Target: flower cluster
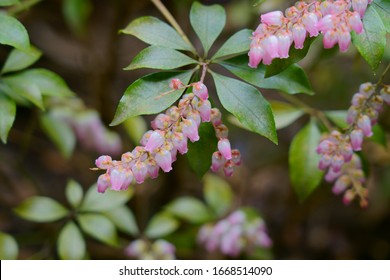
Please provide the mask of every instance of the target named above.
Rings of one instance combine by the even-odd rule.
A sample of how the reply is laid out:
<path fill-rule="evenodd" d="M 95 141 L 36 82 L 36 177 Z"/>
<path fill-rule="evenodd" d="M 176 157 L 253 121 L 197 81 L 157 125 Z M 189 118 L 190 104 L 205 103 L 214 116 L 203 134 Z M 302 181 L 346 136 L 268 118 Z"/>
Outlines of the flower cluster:
<path fill-rule="evenodd" d="M 360 203 L 362 207 L 367 206 L 367 191 L 362 185 L 365 181 L 364 173 L 361 167 L 361 163 L 360 159 L 354 152 L 361 150 L 364 138 L 373 136 L 372 126 L 377 123 L 378 116 L 383 104 L 383 99 L 390 105 L 390 91 L 388 86 L 384 86 L 378 95 L 376 92 L 376 86 L 370 83 L 365 83 L 360 86 L 358 93 L 354 94 L 351 107 L 349 108 L 346 122 L 350 125 L 344 133 L 334 130 L 321 141 L 317 148 L 317 153 L 322 155 L 318 166 L 322 170 L 329 168 L 325 178 L 329 182 L 334 182 L 333 191 L 336 195 L 345 191 L 343 200 L 345 204 L 349 204 L 357 195 L 361 198 Z M 347 190 L 350 185 L 352 187 Z"/>
<path fill-rule="evenodd" d="M 221 220 L 214 225 L 208 224 L 202 226 L 198 234 L 198 240 L 200 244 L 204 245 L 207 251 L 212 252 L 219 250 L 223 254 L 233 257 L 236 257 L 240 254 L 245 251 L 250 254 L 256 247 L 268 248 L 272 246 L 272 242 L 267 233 L 265 223 L 261 218 L 249 219 L 243 211 L 237 210 L 231 214 L 226 218 Z"/>
<path fill-rule="evenodd" d="M 261 23 L 253 33 L 249 54 L 249 67 L 256 68 L 261 61 L 266 65 L 270 65 L 274 58 L 285 58 L 289 57 L 289 50 L 293 42 L 296 49 L 302 49 L 307 35 L 314 37 L 323 34 L 323 43 L 325 48 L 331 48 L 338 44 L 341 52 L 345 52 L 348 49 L 351 41 L 351 37 L 350 33 L 352 30 L 359 34 L 363 31 L 363 24 L 361 19 L 366 11 L 367 6 L 373 0 L 328 0 L 324 1 L 311 1 L 308 3 L 301 1 L 296 2 L 295 6 L 289 7 L 284 14 L 280 11 L 274 11 L 261 15 Z"/>
<path fill-rule="evenodd" d="M 73 108 L 70 106 L 58 106 L 51 110 L 50 113 L 53 117 L 69 126 L 75 133 L 82 146 L 88 149 L 102 153 L 119 154 L 122 147 L 122 143 L 118 134 L 107 129 L 101 120 L 97 111 L 91 109 L 79 108 Z"/>
<path fill-rule="evenodd" d="M 217 156 L 219 156 L 218 166 L 214 163 L 212 170 L 216 171 L 220 166 L 224 165 L 225 173 L 231 176 L 233 166 L 240 164 L 240 156 L 239 152 L 235 150 L 231 150 L 229 141 L 227 138 L 227 128 L 221 123 L 221 113 L 215 108 L 211 109 L 211 104 L 208 98 L 208 88 L 201 82 L 197 82 L 185 87 L 179 79 L 173 79 L 170 84 L 172 90 L 182 89 L 189 86 L 193 86 L 193 92 L 183 95 L 179 101 L 178 106 L 172 106 L 164 113 L 158 114 L 151 124 L 153 129 L 145 133 L 141 140 L 141 145 L 134 148 L 133 152 L 127 152 L 123 154 L 120 161 L 112 160 L 111 156 L 100 156 L 95 162 L 96 166 L 100 169 L 106 170 L 106 173 L 100 176 L 98 180 L 98 191 L 103 192 L 110 187 L 113 191 L 126 190 L 133 181 L 141 185 L 147 177 L 155 178 L 158 177 L 160 167 L 164 172 L 168 172 L 172 170 L 172 164 L 176 159 L 177 153 L 183 154 L 187 153 L 188 149 L 187 145 L 188 141 L 194 142 L 200 139 L 198 131 L 199 127 L 202 122 L 212 122 L 216 130 L 216 134 L 219 139 Z"/>
<path fill-rule="evenodd" d="M 142 239 L 137 239 L 129 244 L 125 249 L 125 254 L 130 257 L 141 260 L 171 260 L 176 259 L 175 254 L 176 249 L 174 245 L 164 240 L 160 239 L 155 241 L 151 243 Z"/>

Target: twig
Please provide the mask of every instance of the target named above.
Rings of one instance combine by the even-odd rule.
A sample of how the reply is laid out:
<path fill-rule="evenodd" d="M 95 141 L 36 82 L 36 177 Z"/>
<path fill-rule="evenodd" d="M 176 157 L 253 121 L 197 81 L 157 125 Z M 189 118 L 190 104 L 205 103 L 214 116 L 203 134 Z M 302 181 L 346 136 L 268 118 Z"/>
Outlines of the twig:
<path fill-rule="evenodd" d="M 21 12 L 22 12 L 29 9 L 30 8 L 35 5 L 42 1 L 43 0 L 27 0 L 25 1 L 19 3 L 21 4 L 16 5 L 9 9 L 7 13 L 11 16 L 15 16 Z"/>

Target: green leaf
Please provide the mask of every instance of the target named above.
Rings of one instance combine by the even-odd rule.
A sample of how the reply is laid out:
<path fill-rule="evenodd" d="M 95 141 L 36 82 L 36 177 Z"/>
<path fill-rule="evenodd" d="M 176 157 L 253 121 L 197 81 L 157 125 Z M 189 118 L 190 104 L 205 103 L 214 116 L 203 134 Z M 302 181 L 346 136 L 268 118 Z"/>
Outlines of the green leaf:
<path fill-rule="evenodd" d="M 223 7 L 219 5 L 215 5 L 207 6 L 203 5 L 198 2 L 193 2 L 190 12 L 190 23 L 201 42 L 206 56 L 210 48 L 216 39 L 220 34 L 225 26 L 226 20 L 226 15 L 225 11 Z"/>
<path fill-rule="evenodd" d="M 380 17 L 374 8 L 370 5 L 366 11 L 365 15 L 363 19 L 363 23 L 364 31 L 359 35 L 352 31 L 352 41 L 362 56 L 367 62 L 373 70 L 376 70 L 380 63 L 383 57 L 386 44 L 386 30 L 384 25 Z"/>
<path fill-rule="evenodd" d="M 83 196 L 83 189 L 79 183 L 73 180 L 69 180 L 66 187 L 65 191 L 66 197 L 68 201 L 71 205 L 74 208 L 78 208 L 82 200 Z"/>
<path fill-rule="evenodd" d="M 199 132 L 200 140 L 194 143 L 190 142 L 188 144 L 188 151 L 187 156 L 189 164 L 192 169 L 196 174 L 200 178 L 209 170 L 212 162 L 212 155 L 217 149 L 217 145 L 218 141 L 215 134 L 215 129 L 211 123 L 202 123 L 199 128 Z"/>
<path fill-rule="evenodd" d="M 251 129 L 251 131 L 255 132 L 266 137 L 276 144 L 277 142 L 277 138 L 273 114 L 270 105 L 267 101 L 255 87 L 240 81 L 217 74 L 213 72 L 212 75 L 215 82 L 218 96 L 224 108 L 234 115 L 243 125 Z"/>
<path fill-rule="evenodd" d="M 80 35 L 84 33 L 86 28 L 86 24 L 92 10 L 92 4 L 90 0 L 64 0 L 63 2 L 62 11 L 67 24 L 76 34 Z"/>
<path fill-rule="evenodd" d="M 68 87 L 64 80 L 59 76 L 53 72 L 46 69 L 29 69 L 31 70 L 26 70 L 18 74 L 17 76 L 25 80 L 26 83 L 34 84 L 38 87 L 42 94 L 50 96 L 67 97 L 75 95 Z"/>
<path fill-rule="evenodd" d="M 180 52 L 167 47 L 157 46 L 150 46 L 139 53 L 133 60 L 130 65 L 123 69 L 126 70 L 132 70 L 142 68 L 162 69 L 167 70 L 178 68 L 187 65 L 194 64 L 198 62 Z"/>
<path fill-rule="evenodd" d="M 117 125 L 129 118 L 132 117 L 144 114 L 154 114 L 163 111 L 174 103 L 182 94 L 184 90 L 182 89 L 171 92 L 161 97 L 162 94 L 172 90 L 169 86 L 170 81 L 174 78 L 178 78 L 186 85 L 191 78 L 193 71 L 186 71 L 184 72 L 161 72 L 148 75 L 137 80 L 127 88 L 123 96 L 120 101 L 111 125 Z"/>
<path fill-rule="evenodd" d="M 281 129 L 287 127 L 303 115 L 305 113 L 300 109 L 295 107 L 287 103 L 279 101 L 271 101 L 270 103 L 275 119 L 275 123 L 276 129 Z"/>
<path fill-rule="evenodd" d="M 349 125 L 346 121 L 348 113 L 347 111 L 343 110 L 335 110 L 333 111 L 326 111 L 324 112 L 327 118 L 328 118 L 336 125 L 340 128 L 343 129 L 345 129 L 349 127 Z"/>
<path fill-rule="evenodd" d="M 7 141 L 8 134 L 14 122 L 16 114 L 16 105 L 14 101 L 6 97 L 2 94 L 0 94 L 0 137 L 4 145 Z"/>
<path fill-rule="evenodd" d="M 42 54 L 40 50 L 39 50 L 33 46 L 30 46 L 30 48 L 25 50 L 15 49 L 12 50 L 3 66 L 2 73 L 6 73 L 10 72 L 17 71 L 24 69 L 28 67 L 34 63 L 40 58 Z"/>
<path fill-rule="evenodd" d="M 248 29 L 244 29 L 239 31 L 230 37 L 217 52 L 216 52 L 212 58 L 212 60 L 217 59 L 219 59 L 233 55 L 237 55 L 249 51 L 250 44 L 251 40 L 250 38 L 252 35 L 252 30 Z"/>
<path fill-rule="evenodd" d="M 114 224 L 118 229 L 133 236 L 135 236 L 139 234 L 139 230 L 133 213 L 128 207 L 122 206 L 120 207 L 119 207 L 104 213 L 104 215 L 108 217 Z"/>
<path fill-rule="evenodd" d="M 199 224 L 209 221 L 211 217 L 209 209 L 199 200 L 192 197 L 181 197 L 176 199 L 170 203 L 166 206 L 166 210 L 174 215 L 187 221 L 192 223 Z"/>
<path fill-rule="evenodd" d="M 68 210 L 52 198 L 46 197 L 37 196 L 33 196 L 25 200 L 18 206 L 14 209 L 15 213 L 24 219 L 35 222 L 52 222 L 63 218 L 68 215 Z"/>
<path fill-rule="evenodd" d="M 109 211 L 122 206 L 128 202 L 132 196 L 134 191 L 131 187 L 126 191 L 119 192 L 110 190 L 106 191 L 104 194 L 97 192 L 97 187 L 94 183 L 87 191 L 85 195 L 84 200 L 80 208 L 81 211 L 96 212 L 104 212 Z"/>
<path fill-rule="evenodd" d="M 0 260 L 13 260 L 17 259 L 18 255 L 18 251 L 19 251 L 17 242 L 16 241 L 11 235 L 1 232 L 0 233 Z"/>
<path fill-rule="evenodd" d="M 3 13 L 0 13 L 0 44 L 9 45 L 16 48 L 25 50 L 30 48 L 30 44 L 29 39 L 27 31 L 23 25 L 16 19 Z"/>
<path fill-rule="evenodd" d="M 142 137 L 147 130 L 148 129 L 145 119 L 140 116 L 136 116 L 126 120 L 123 124 L 126 131 L 128 135 L 134 144 L 138 144 L 142 138 Z"/>
<path fill-rule="evenodd" d="M 86 253 L 86 246 L 85 241 L 80 230 L 74 223 L 70 221 L 64 226 L 59 235 L 57 242 L 57 247 L 58 253 L 60 258 L 64 260 L 79 260 L 83 259 Z"/>
<path fill-rule="evenodd" d="M 41 115 L 40 122 L 42 129 L 56 146 L 61 153 L 64 158 L 69 158 L 72 154 L 76 144 L 76 137 L 71 127 L 63 121 L 58 119 L 50 114 L 44 114 L 46 115 Z"/>
<path fill-rule="evenodd" d="M 320 157 L 316 152 L 316 148 L 320 141 L 321 134 L 314 120 L 311 120 L 294 138 L 291 144 L 289 152 L 289 159 L 290 177 L 292 185 L 301 202 L 308 197 L 311 192 L 318 186 L 321 181 L 324 172 L 318 169 L 318 165 Z"/>
<path fill-rule="evenodd" d="M 115 226 L 108 218 L 100 214 L 79 214 L 77 218 L 81 228 L 86 233 L 97 240 L 109 245 L 114 246 L 118 246 L 118 238 Z"/>
<path fill-rule="evenodd" d="M 19 3 L 19 0 L 0 0 L 0 6 L 8 6 L 13 5 Z"/>
<path fill-rule="evenodd" d="M 260 88 L 273 89 L 279 90 L 290 94 L 303 93 L 311 95 L 314 94 L 307 76 L 304 70 L 296 64 L 291 65 L 278 74 L 268 78 L 265 78 L 266 67 L 262 65 L 255 69 L 249 67 L 247 55 L 242 55 L 219 63 L 235 75 L 245 81 Z"/>
<path fill-rule="evenodd" d="M 266 69 L 265 77 L 268 78 L 272 76 L 276 75 L 281 72 L 288 68 L 289 66 L 298 62 L 304 58 L 307 54 L 309 50 L 311 45 L 317 37 L 310 37 L 312 38 L 307 38 L 304 44 L 304 48 L 302 49 L 296 49 L 293 47 L 291 47 L 289 53 L 289 57 L 286 59 L 274 59 L 271 64 L 272 65 L 267 66 Z"/>
<path fill-rule="evenodd" d="M 19 95 L 26 99 L 42 110 L 44 110 L 43 100 L 42 98 L 42 94 L 40 90 L 37 85 L 26 79 L 20 74 L 16 74 L 16 75 L 9 76 L 2 79 L 3 81 L 8 87 L 12 92 L 14 94 Z"/>
<path fill-rule="evenodd" d="M 384 146 L 382 147 L 387 147 L 387 139 L 386 134 L 383 128 L 378 124 L 372 127 L 373 135 L 372 137 L 368 138 L 371 141 L 378 144 Z"/>
<path fill-rule="evenodd" d="M 124 29 L 120 30 L 121 33 L 132 35 L 145 42 L 151 45 L 155 45 L 160 46 L 181 50 L 187 50 L 193 52 L 193 48 L 185 42 L 177 32 L 169 25 L 157 18 L 148 16 L 138 18 L 133 21 Z"/>
<path fill-rule="evenodd" d="M 233 202 L 233 193 L 230 186 L 226 181 L 215 175 L 207 174 L 204 178 L 204 187 L 203 189 L 206 202 L 211 207 L 218 217 L 221 217 L 225 215 L 231 207 Z"/>
<path fill-rule="evenodd" d="M 385 3 L 385 1 L 375 1 L 371 6 L 373 7 L 380 17 L 384 25 L 387 32 L 390 33 L 390 2 Z M 376 3 L 376 2 L 380 2 L 381 3 Z"/>
<path fill-rule="evenodd" d="M 145 235 L 149 238 L 153 239 L 162 237 L 168 235 L 172 233 L 179 227 L 179 222 L 170 214 L 165 212 L 161 212 L 153 216 L 145 230 Z"/>

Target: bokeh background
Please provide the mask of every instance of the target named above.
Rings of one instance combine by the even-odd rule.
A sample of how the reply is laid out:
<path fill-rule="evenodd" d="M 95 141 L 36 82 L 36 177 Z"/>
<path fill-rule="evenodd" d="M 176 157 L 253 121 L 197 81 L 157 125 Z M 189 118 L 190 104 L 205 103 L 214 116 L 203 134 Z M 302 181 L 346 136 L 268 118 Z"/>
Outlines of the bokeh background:
<path fill-rule="evenodd" d="M 347 206 L 342 205 L 341 197 L 333 196 L 330 184 L 322 183 L 304 203 L 299 203 L 289 182 L 288 169 L 288 151 L 292 138 L 307 121 L 308 117 L 303 117 L 290 126 L 278 131 L 279 146 L 262 137 L 241 129 L 225 121 L 229 127 L 231 141 L 242 153 L 243 163 L 232 178 L 227 179 L 244 205 L 258 209 L 266 222 L 270 236 L 273 240 L 272 259 L 390 259 L 390 148 L 366 141 L 363 152 L 369 165 L 369 178 L 368 183 L 370 206 L 362 210 L 357 203 Z M 71 15 L 65 16 L 64 0 L 45 0 L 17 16 L 27 29 L 32 43 L 43 51 L 43 56 L 34 66 L 49 69 L 59 74 L 84 102 L 86 106 L 97 110 L 106 126 L 111 122 L 118 102 L 126 88 L 135 80 L 151 71 L 147 70 L 123 71 L 137 53 L 147 45 L 133 37 L 117 33 L 131 21 L 139 16 L 150 15 L 164 19 L 150 1 L 104 0 L 92 0 L 85 11 L 86 19 L 72 24 Z M 79 145 L 69 159 L 65 159 L 38 126 L 39 109 L 18 107 L 17 118 L 6 145 L 0 143 L 0 231 L 12 234 L 20 245 L 19 259 L 36 259 L 57 258 L 54 245 L 61 223 L 38 224 L 25 221 L 16 216 L 12 210 L 26 198 L 36 194 L 51 197 L 65 204 L 64 187 L 71 177 L 86 189 L 97 180 L 98 174 L 89 170 L 100 153 Z M 347 53 L 341 54 L 336 50 L 324 51 L 319 38 L 311 48 L 309 54 L 301 63 L 308 75 L 316 96 L 298 96 L 310 106 L 325 110 L 343 110 L 349 107 L 351 97 L 357 91 L 360 84 L 367 81 L 374 82 L 378 79 L 352 45 Z M 138 225 L 142 230 L 150 217 L 172 199 L 182 195 L 189 195 L 201 198 L 202 183 L 189 168 L 186 157 L 182 155 L 175 164 L 172 172 L 135 187 L 135 195 L 128 204 L 136 215 Z M 282 10 L 291 5 L 293 1 L 269 1 L 257 6 L 250 0 L 215 1 L 200 1 L 205 4 L 221 3 L 227 10 L 227 25 L 214 47 L 220 46 L 230 35 L 243 28 L 257 28 L 260 13 L 277 9 Z M 199 42 L 189 24 L 188 16 L 191 0 L 162 1 L 176 18 L 190 39 L 200 47 Z M 90 257 L 96 259 L 121 259 L 126 257 L 120 248 L 114 249 L 88 238 L 88 249 Z M 120 134 L 123 143 L 121 152 L 131 151 L 135 144 L 123 126 L 109 128 Z M 211 258 L 206 252 L 199 248 L 181 257 L 192 259 Z M 381 113 L 380 123 L 387 132 L 390 128 L 389 108 Z M 271 90 L 261 90 L 267 99 L 280 99 L 280 94 Z M 211 79 L 205 79 L 211 96 L 215 96 L 214 85 Z M 4 62 L 8 48 L 0 48 L 0 61 Z M 390 50 L 386 49 L 385 61 L 390 61 Z M 384 69 L 385 60 L 377 72 Z M 146 115 L 145 120 L 149 122 L 152 118 Z M 122 236 L 126 240 L 132 240 L 127 236 Z M 390 76 L 385 79 L 390 84 Z"/>

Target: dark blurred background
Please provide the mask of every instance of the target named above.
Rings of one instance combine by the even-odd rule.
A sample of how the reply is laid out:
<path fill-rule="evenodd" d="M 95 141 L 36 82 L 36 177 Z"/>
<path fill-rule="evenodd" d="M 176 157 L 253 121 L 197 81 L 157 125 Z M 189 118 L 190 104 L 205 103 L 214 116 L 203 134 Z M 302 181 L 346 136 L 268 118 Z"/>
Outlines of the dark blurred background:
<path fill-rule="evenodd" d="M 288 151 L 292 138 L 308 119 L 303 117 L 290 126 L 278 131 L 279 145 L 275 145 L 264 138 L 236 127 L 227 121 L 233 146 L 239 148 L 243 157 L 243 164 L 229 181 L 238 195 L 243 195 L 243 204 L 254 207 L 262 213 L 274 243 L 272 256 L 277 259 L 390 259 L 390 149 L 366 141 L 364 150 L 370 169 L 368 184 L 370 206 L 362 210 L 356 202 L 347 207 L 342 204 L 341 198 L 332 194 L 330 185 L 323 182 L 304 203 L 299 203 L 289 183 L 288 168 Z M 43 56 L 34 67 L 44 67 L 58 73 L 88 106 L 98 110 L 106 126 L 111 122 L 118 102 L 126 88 L 135 80 L 153 70 L 122 71 L 137 53 L 146 45 L 134 37 L 118 34 L 118 30 L 123 28 L 135 18 L 146 15 L 164 19 L 150 1 L 102 0 L 91 1 L 90 14 L 81 28 L 71 27 L 64 17 L 63 0 L 46 0 L 39 3 L 18 17 L 28 30 L 32 44 L 42 50 Z M 15 216 L 10 209 L 31 195 L 46 195 L 65 203 L 64 188 L 68 179 L 72 178 L 81 183 L 85 189 L 95 182 L 98 175 L 89 170 L 100 153 L 78 147 L 70 159 L 65 160 L 52 143 L 40 130 L 38 124 L 38 109 L 18 108 L 17 118 L 6 145 L 0 143 L 0 230 L 13 234 L 17 239 L 21 248 L 20 258 L 29 258 L 39 250 L 37 258 L 50 258 L 50 245 L 53 241 L 58 228 L 58 224 L 37 224 L 26 222 Z M 345 55 L 335 50 L 324 51 L 319 38 L 312 47 L 307 58 L 301 62 L 309 77 L 316 96 L 298 96 L 313 107 L 326 110 L 341 110 L 349 107 L 351 97 L 357 91 L 360 84 L 367 81 L 375 82 L 378 78 L 359 55 L 353 45 Z M 190 170 L 185 157 L 181 156 L 174 166 L 174 171 L 136 187 L 136 195 L 130 202 L 141 228 L 145 226 L 147 219 L 173 198 L 183 194 L 201 197 L 202 183 Z M 260 12 L 265 12 L 276 9 L 285 10 L 293 1 L 267 1 L 259 6 L 253 6 L 254 1 L 246 0 L 207 1 L 203 4 L 221 3 L 227 10 L 227 25 L 214 47 L 220 46 L 230 35 L 243 28 L 256 28 Z M 191 40 L 200 46 L 188 20 L 190 0 L 162 1 L 176 18 Z M 124 258 L 120 250 L 110 249 L 91 240 L 87 245 L 92 258 Z M 134 146 L 121 126 L 110 128 L 122 134 L 123 152 L 132 150 Z M 388 132 L 390 127 L 389 108 L 381 113 L 380 122 Z M 281 99 L 277 92 L 269 90 L 261 90 L 267 99 Z M 205 79 L 211 95 L 215 97 L 214 85 L 211 79 Z M 0 61 L 4 61 L 8 49 L 0 49 Z M 200 252 L 194 252 L 188 258 L 206 258 Z M 378 72 L 385 67 L 383 62 Z M 388 49 L 386 59 L 390 58 Z"/>

